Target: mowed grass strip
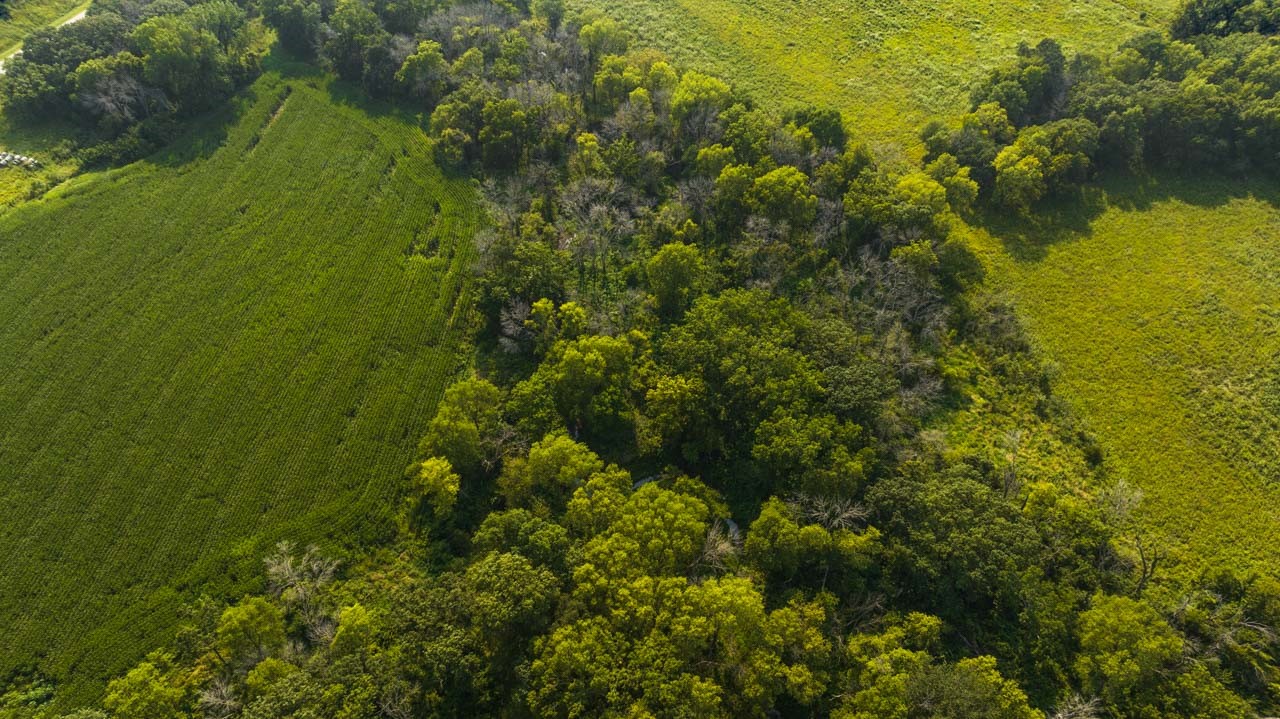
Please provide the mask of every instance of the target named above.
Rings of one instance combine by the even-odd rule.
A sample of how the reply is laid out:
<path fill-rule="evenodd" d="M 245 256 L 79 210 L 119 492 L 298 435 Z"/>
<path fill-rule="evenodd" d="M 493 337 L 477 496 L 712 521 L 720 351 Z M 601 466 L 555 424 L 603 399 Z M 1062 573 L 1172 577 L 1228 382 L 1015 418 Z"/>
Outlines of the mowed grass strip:
<path fill-rule="evenodd" d="M 1022 237 L 974 232 L 971 239 L 991 271 L 990 280 L 1009 292 L 1031 332 L 1058 370 L 1057 390 L 1081 411 L 1106 452 L 1109 470 L 1141 488 L 1145 496 L 1139 513 L 1155 536 L 1166 538 L 1175 564 L 1168 571 L 1185 578 L 1209 567 L 1230 566 L 1273 572 L 1280 558 L 1280 239 L 1280 187 L 1271 180 L 1200 178 L 1114 181 L 1105 185 L 1093 206 L 1107 208 L 1095 218 L 1078 207 L 1064 209 L 1059 228 L 1046 227 Z"/>
<path fill-rule="evenodd" d="M 759 102 L 779 108 L 806 101 L 843 110 L 857 138 L 915 149 L 918 129 L 932 119 L 953 117 L 967 110 L 969 88 L 974 81 L 1013 55 L 1019 42 L 1035 43 L 1046 37 L 1058 38 L 1068 49 L 1103 52 L 1142 29 L 1165 26 L 1180 0 L 1045 0 L 1030 3 L 989 0 L 804 0 L 568 0 L 572 9 L 599 11 L 624 23 L 641 46 L 663 49 L 686 67 L 712 72 L 735 82 Z"/>
<path fill-rule="evenodd" d="M 34 31 L 52 25 L 57 25 L 71 19 L 81 11 L 87 9 L 90 3 L 85 0 L 10 0 L 8 17 L 0 20 L 0 60 L 5 59 L 21 48 L 22 40 Z"/>
<path fill-rule="evenodd" d="M 0 539 L 8 560 L 0 565 L 0 674 L 31 660 L 85 693 L 169 636 L 180 600 L 198 591 L 236 593 L 256 581 L 260 552 L 278 538 L 339 541 L 384 527 L 392 493 L 445 384 L 466 361 L 459 353 L 480 206 L 470 183 L 445 178 L 431 161 L 430 147 L 417 122 L 368 110 L 320 80 L 267 75 L 247 92 L 238 120 L 220 132 L 200 136 L 167 156 L 71 181 L 43 199 L 0 216 Z M 430 257 L 409 248 L 432 246 Z"/>

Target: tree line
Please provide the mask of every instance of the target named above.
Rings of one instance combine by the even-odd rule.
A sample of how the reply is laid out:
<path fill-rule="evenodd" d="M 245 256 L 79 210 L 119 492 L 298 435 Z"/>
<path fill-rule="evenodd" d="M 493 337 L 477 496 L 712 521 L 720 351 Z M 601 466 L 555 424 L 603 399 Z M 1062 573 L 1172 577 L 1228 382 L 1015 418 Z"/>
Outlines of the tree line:
<path fill-rule="evenodd" d="M 956 129 L 935 121 L 921 134 L 930 160 L 944 159 L 969 168 L 985 196 L 997 207 L 1025 213 L 1041 198 L 1071 194 L 1098 171 L 1142 172 L 1156 167 L 1182 172 L 1199 170 L 1275 172 L 1280 162 L 1280 47 L 1274 35 L 1280 12 L 1275 3 L 1228 0 L 1197 0 L 1186 5 L 1173 24 L 1172 33 L 1149 31 L 1126 41 L 1106 57 L 1079 54 L 1068 59 L 1055 41 L 1046 40 L 1033 47 L 1023 45 L 1014 61 L 998 69 L 972 90 L 972 110 Z"/>
<path fill-rule="evenodd" d="M 0 104 L 9 116 L 35 124 L 70 119 L 92 132 L 82 144 L 81 155 L 89 165 L 135 160 L 171 140 L 181 127 L 181 120 L 212 108 L 259 74 L 261 52 L 254 48 L 262 32 L 249 22 L 247 9 L 229 0 L 189 3 L 184 0 L 96 0 L 82 21 L 35 31 L 24 41 L 22 53 L 6 61 L 0 80 Z"/>
<path fill-rule="evenodd" d="M 176 639 L 109 684 L 100 707 L 64 716 L 164 719 L 171 717 L 730 717 L 1245 717 L 1275 710 L 1280 694 L 1280 584 L 1272 577 L 1218 569 L 1170 597 L 1148 591 L 1163 555 L 1134 525 L 1135 490 L 1105 475 L 1096 448 L 1053 403 L 1049 381 L 1006 307 L 975 290 L 981 268 L 948 230 L 983 202 L 1029 211 L 1040 198 L 1080 185 L 1099 167 L 1258 161 L 1241 130 L 1246 102 L 1274 99 L 1247 79 L 1270 68 L 1265 4 L 1189 5 L 1195 37 L 1143 36 L 1107 59 L 1067 58 L 1052 41 L 1029 48 L 974 89 L 974 110 L 956 127 L 928 127 L 926 162 L 883 161 L 847 135 L 838 112 L 808 106 L 772 114 L 715 77 L 679 69 L 602 16 L 570 17 L 559 0 L 459 4 L 265 0 L 260 11 L 286 47 L 423 116 L 439 162 L 481 179 L 492 216 L 476 287 L 478 370 L 448 388 L 380 530 L 385 542 L 345 553 L 345 563 L 285 544 L 265 560 L 264 592 L 229 604 L 209 597 L 192 604 Z M 987 381 L 1036 400 L 1036 412 L 1058 429 L 1068 471 L 1019 466 L 1016 435 L 1002 454 L 954 450 L 935 428 Z M 17 680 L 0 715 L 39 716 L 48 687 L 37 675 Z M 1216 122 L 1192 100 L 1215 91 L 1232 95 Z M 1188 151 L 1225 146 L 1230 157 Z"/>

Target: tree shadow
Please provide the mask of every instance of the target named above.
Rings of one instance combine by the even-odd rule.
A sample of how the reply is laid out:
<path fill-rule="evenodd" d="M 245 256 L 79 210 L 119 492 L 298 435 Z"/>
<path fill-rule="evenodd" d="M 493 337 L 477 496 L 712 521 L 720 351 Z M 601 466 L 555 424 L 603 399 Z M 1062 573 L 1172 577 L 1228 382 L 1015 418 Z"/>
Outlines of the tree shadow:
<path fill-rule="evenodd" d="M 1020 262 L 1036 262 L 1043 259 L 1052 245 L 1089 238 L 1092 234 L 1094 222 L 1109 210 L 1145 212 L 1162 203 L 1174 201 L 1206 209 L 1223 207 L 1236 200 L 1253 199 L 1280 208 L 1280 181 L 1258 173 L 1199 171 L 1184 170 L 1135 175 L 1116 172 L 1107 172 L 1067 197 L 1055 198 L 1039 203 L 1029 215 L 1013 215 L 994 209 L 985 210 L 975 218 L 975 224 L 999 240 L 1011 257 Z"/>
<path fill-rule="evenodd" d="M 382 119 L 390 118 L 412 125 L 423 126 L 424 121 L 423 113 L 393 102 L 371 98 L 358 84 L 331 77 L 327 85 L 329 100 L 336 105 L 356 110 L 371 118 Z"/>
<path fill-rule="evenodd" d="M 293 83 L 306 83 L 318 88 L 326 82 L 327 76 L 322 70 L 281 50 L 277 44 L 262 60 L 262 75 L 215 108 L 203 113 L 180 120 L 186 126 L 175 138 L 142 161 L 160 167 L 178 167 L 194 161 L 208 158 L 225 146 L 235 129 L 239 127 L 248 113 L 266 98 L 279 95 Z"/>

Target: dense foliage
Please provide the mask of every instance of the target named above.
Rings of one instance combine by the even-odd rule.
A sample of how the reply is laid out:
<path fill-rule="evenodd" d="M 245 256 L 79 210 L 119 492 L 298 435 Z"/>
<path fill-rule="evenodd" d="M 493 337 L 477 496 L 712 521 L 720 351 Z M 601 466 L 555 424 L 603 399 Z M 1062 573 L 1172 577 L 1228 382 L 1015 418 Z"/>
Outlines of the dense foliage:
<path fill-rule="evenodd" d="M 0 80 L 0 100 L 7 114 L 33 122 L 72 118 L 97 131 L 84 159 L 90 163 L 133 159 L 154 149 L 174 136 L 174 119 L 209 109 L 258 75 L 260 57 L 254 48 L 258 32 L 247 22 L 247 10 L 230 0 L 212 0 L 190 4 L 182 0 L 102 0 L 93 4 L 83 21 L 35 30 L 24 42 L 21 54 L 6 61 Z"/>
<path fill-rule="evenodd" d="M 1100 163 L 1168 162 L 1226 142 L 1234 162 L 1250 157 L 1234 134 L 1174 101 L 1211 82 L 1264 104 L 1274 97 L 1237 81 L 1269 39 L 1236 40 L 1249 53 L 1196 59 L 1174 80 L 1152 64 L 1067 60 L 1054 43 L 1042 43 L 975 90 L 975 109 L 960 128 L 930 127 L 926 164 L 882 162 L 847 137 L 837 113 L 806 107 L 775 117 L 712 76 L 675 69 L 658 53 L 632 48 L 624 28 L 607 19 L 566 17 L 558 0 L 538 0 L 530 10 L 483 3 L 439 9 L 341 0 L 331 8 L 303 0 L 262 8 L 285 45 L 426 116 L 439 163 L 484 177 L 494 228 L 485 241 L 479 288 L 481 370 L 448 388 L 405 476 L 394 544 L 357 557 L 345 573 L 318 551 L 284 545 L 266 561 L 268 592 L 228 605 L 207 598 L 193 605 L 177 640 L 110 684 L 102 703 L 109 717 L 683 716 L 988 717 L 1240 717 L 1273 708 L 1280 697 L 1280 585 L 1273 578 L 1215 573 L 1172 603 L 1146 598 L 1160 555 L 1129 534 L 1133 493 L 1093 472 L 1051 475 L 948 448 L 928 427 L 933 416 L 966 401 L 965 355 L 999 366 L 1003 382 L 1041 392 L 1046 380 L 1001 309 L 968 292 L 976 264 L 948 229 L 984 198 L 1028 212 L 1042 196 L 1079 186 Z M 1158 37 L 1125 46 L 1175 55 L 1195 46 Z M 16 704 L 42 689 L 35 678 L 10 694 Z M 1067 450 L 1090 456 L 1088 441 L 1076 438 Z M 1173 107 L 1153 99 L 1175 85 Z"/>
<path fill-rule="evenodd" d="M 1275 171 L 1280 162 L 1280 40 L 1272 36 L 1276 11 L 1263 2 L 1250 3 L 1192 2 L 1177 19 L 1175 38 L 1154 31 L 1134 37 L 1105 58 L 1080 54 L 1068 60 L 1056 42 L 1047 39 L 1034 47 L 1022 46 L 1017 62 L 998 70 L 973 90 L 973 110 L 956 129 L 934 122 L 921 133 L 931 160 L 954 162 L 969 168 L 986 196 L 1002 207 L 1025 212 L 1042 197 L 1070 195 L 1100 167 L 1135 171 L 1152 166 L 1184 171 L 1203 169 Z"/>

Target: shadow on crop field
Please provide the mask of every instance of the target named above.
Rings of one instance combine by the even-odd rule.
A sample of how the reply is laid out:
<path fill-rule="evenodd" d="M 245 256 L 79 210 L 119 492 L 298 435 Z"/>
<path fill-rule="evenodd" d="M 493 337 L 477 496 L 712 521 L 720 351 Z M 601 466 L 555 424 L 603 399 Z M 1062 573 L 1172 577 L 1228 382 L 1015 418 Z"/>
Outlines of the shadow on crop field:
<path fill-rule="evenodd" d="M 259 79 L 239 91 L 219 107 L 191 120 L 187 130 L 143 161 L 150 164 L 163 167 L 178 167 L 196 160 L 209 158 L 227 143 L 229 137 L 244 121 L 246 116 L 267 99 L 289 89 L 290 84 L 304 83 L 317 88 L 324 86 L 328 81 L 325 73 L 312 65 L 282 50 L 276 45 L 262 61 L 263 78 L 274 75 L 278 80 L 274 82 Z"/>

